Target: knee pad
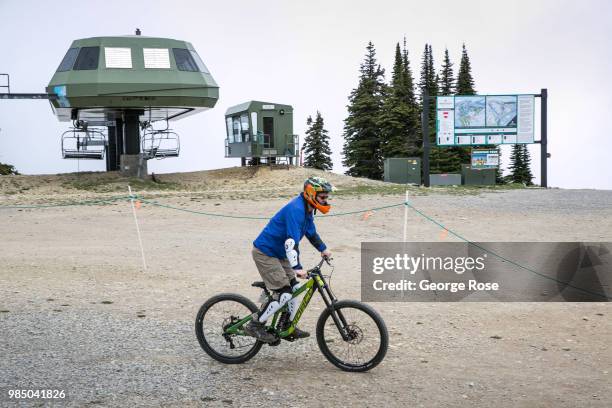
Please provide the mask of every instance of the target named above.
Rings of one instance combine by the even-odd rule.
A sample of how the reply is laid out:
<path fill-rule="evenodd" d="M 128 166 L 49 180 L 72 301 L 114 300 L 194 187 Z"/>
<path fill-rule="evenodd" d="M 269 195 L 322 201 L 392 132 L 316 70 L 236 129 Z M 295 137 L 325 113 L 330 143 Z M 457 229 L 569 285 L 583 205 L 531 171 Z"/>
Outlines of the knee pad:
<path fill-rule="evenodd" d="M 279 299 L 271 302 L 266 306 L 262 314 L 260 315 L 259 320 L 261 322 L 266 322 L 269 318 L 271 316 L 284 306 L 292 297 L 291 293 L 284 292 L 280 294 Z M 291 288 L 288 289 L 291 290 Z"/>

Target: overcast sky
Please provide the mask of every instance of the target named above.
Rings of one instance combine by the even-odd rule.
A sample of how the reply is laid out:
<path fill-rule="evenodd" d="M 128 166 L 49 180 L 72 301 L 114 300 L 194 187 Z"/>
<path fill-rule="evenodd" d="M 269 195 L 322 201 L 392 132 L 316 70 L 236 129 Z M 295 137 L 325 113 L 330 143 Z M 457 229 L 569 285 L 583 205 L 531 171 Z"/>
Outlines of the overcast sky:
<path fill-rule="evenodd" d="M 368 40 L 375 44 L 378 59 L 390 78 L 395 44 L 406 36 L 413 72 L 417 81 L 424 43 L 432 43 L 437 70 L 446 46 L 457 71 L 463 42 L 468 48 L 477 91 L 481 94 L 539 93 L 541 88 L 549 89 L 549 186 L 612 189 L 610 158 L 612 151 L 612 46 L 612 2 L 604 0 L 566 1 L 387 1 L 245 1 L 217 2 L 195 1 L 52 1 L 0 0 L 0 73 L 11 73 L 11 92 L 42 92 L 74 39 L 98 36 L 130 35 L 138 26 L 144 35 L 185 40 L 193 44 L 220 87 L 220 99 L 214 109 L 171 123 L 181 138 L 181 157 L 149 162 L 149 171 L 158 173 L 201 170 L 239 165 L 238 159 L 224 159 L 224 113 L 227 107 L 252 99 L 294 105 L 294 131 L 303 139 L 306 117 L 320 109 L 331 138 L 335 172 L 341 172 L 342 131 L 348 95 L 357 84 L 359 65 L 363 60 Z M 60 135 L 70 125 L 56 120 L 47 101 L 28 100 L 20 101 L 0 100 L 0 162 L 13 164 L 24 174 L 58 173 L 88 170 L 104 171 L 105 161 L 61 160 Z M 532 145 L 533 171 L 539 183 L 539 145 Z M 507 164 L 509 151 L 505 150 L 502 160 Z M 539 139 L 539 120 L 535 136 Z"/>

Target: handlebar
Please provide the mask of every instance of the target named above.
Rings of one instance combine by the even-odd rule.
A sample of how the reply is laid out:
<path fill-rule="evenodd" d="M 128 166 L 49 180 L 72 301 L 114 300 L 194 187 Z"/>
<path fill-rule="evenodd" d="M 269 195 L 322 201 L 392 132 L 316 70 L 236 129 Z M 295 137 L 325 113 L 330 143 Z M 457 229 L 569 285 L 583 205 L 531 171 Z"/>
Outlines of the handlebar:
<path fill-rule="evenodd" d="M 333 266 L 332 265 L 330 261 L 334 258 L 331 258 L 324 256 L 318 264 L 318 265 L 307 271 L 307 277 L 310 277 L 313 272 L 320 270 L 320 269 L 324 262 L 328 264 L 329 266 Z"/>

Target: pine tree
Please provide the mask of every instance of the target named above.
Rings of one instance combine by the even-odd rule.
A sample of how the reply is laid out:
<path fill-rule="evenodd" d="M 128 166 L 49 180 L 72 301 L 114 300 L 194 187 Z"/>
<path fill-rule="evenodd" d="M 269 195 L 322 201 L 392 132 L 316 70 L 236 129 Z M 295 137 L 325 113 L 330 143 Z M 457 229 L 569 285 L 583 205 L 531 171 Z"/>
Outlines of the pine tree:
<path fill-rule="evenodd" d="M 407 60 L 407 54 L 402 52 L 397 42 L 391 83 L 385 93 L 379 123 L 381 134 L 381 153 L 384 158 L 413 156 L 418 153 L 415 136 L 416 128 L 416 118 L 414 110 L 414 91 L 412 87 L 412 80 L 410 71 L 406 69 L 404 65 Z"/>
<path fill-rule="evenodd" d="M 523 162 L 523 158 L 521 145 L 514 144 L 512 147 L 509 170 L 510 172 L 508 178 L 511 183 L 523 183 L 523 168 L 524 170 Z"/>
<path fill-rule="evenodd" d="M 404 36 L 403 51 L 402 49 L 403 81 L 404 90 L 401 94 L 409 108 L 411 113 L 406 125 L 408 133 L 408 152 L 409 156 L 421 156 L 421 151 L 419 147 L 422 143 L 422 137 L 420 123 L 420 110 L 419 105 L 416 99 L 414 81 L 407 50 L 406 39 Z"/>
<path fill-rule="evenodd" d="M 476 91 L 474 86 L 474 82 L 471 71 L 471 65 L 465 44 L 463 44 L 462 50 L 462 54 L 459 71 L 457 76 L 456 89 L 456 95 L 476 95 Z"/>
<path fill-rule="evenodd" d="M 306 123 L 308 127 L 306 131 L 306 135 L 303 146 L 305 155 L 304 166 L 307 167 L 330 171 L 333 166 L 331 158 L 331 151 L 329 145 L 329 138 L 328 131 L 324 129 L 324 121 L 319 111 L 317 111 L 316 117 L 313 123 L 311 116 L 308 117 Z"/>
<path fill-rule="evenodd" d="M 474 82 L 471 71 L 471 65 L 465 44 L 462 45 L 462 55 L 459 70 L 457 76 L 455 91 L 456 91 L 456 95 L 476 95 L 476 92 Z M 461 163 L 469 163 L 471 155 L 470 148 L 464 147 L 456 147 L 457 151 L 459 155 Z M 484 148 L 492 148 L 492 146 L 481 146 Z"/>
<path fill-rule="evenodd" d="M 423 102 L 425 93 L 429 96 L 429 120 L 430 138 L 432 142 L 435 142 L 435 98 L 438 94 L 438 88 L 435 75 L 432 51 L 430 45 L 426 44 L 421 64 L 421 74 L 419 83 L 421 112 L 423 108 Z M 433 139 L 431 132 L 433 129 Z"/>
<path fill-rule="evenodd" d="M 5 164 L 0 162 L 0 175 L 18 175 L 20 174 L 15 168 L 13 165 Z"/>
<path fill-rule="evenodd" d="M 366 177 L 374 179 L 381 179 L 383 172 L 383 164 L 381 152 L 380 131 L 378 126 L 381 113 L 383 94 L 385 92 L 384 71 L 377 62 L 375 49 L 373 44 L 369 41 L 365 60 L 360 67 L 360 77 L 358 86 L 349 95 L 348 116 L 345 120 L 344 130 L 343 163 L 348 169 L 346 174 L 358 177 Z"/>
<path fill-rule="evenodd" d="M 448 49 L 445 48 L 444 61 L 439 74 L 440 79 L 439 84 L 440 91 L 440 95 L 454 95 L 454 82 L 455 80 L 451 61 L 449 56 Z"/>
<path fill-rule="evenodd" d="M 521 149 L 520 153 L 522 165 L 522 181 L 525 185 L 529 186 L 533 185 L 533 176 L 530 168 L 531 160 L 527 144 L 521 145 Z"/>
<path fill-rule="evenodd" d="M 421 71 L 419 85 L 420 93 L 421 113 L 423 110 L 424 94 L 428 95 L 429 105 L 428 123 L 430 147 L 430 173 L 434 174 L 445 172 L 442 166 L 446 167 L 443 159 L 444 153 L 443 148 L 436 147 L 436 105 L 435 98 L 438 94 L 438 81 L 434 66 L 433 54 L 431 45 L 426 43 L 421 64 Z"/>

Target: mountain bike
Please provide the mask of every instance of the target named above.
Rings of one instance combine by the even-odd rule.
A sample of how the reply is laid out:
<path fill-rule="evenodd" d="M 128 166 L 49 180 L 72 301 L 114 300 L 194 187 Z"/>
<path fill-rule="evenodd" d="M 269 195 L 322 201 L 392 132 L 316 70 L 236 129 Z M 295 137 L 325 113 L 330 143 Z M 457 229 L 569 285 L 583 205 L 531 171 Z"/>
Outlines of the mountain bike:
<path fill-rule="evenodd" d="M 338 300 L 334 295 L 321 269 L 325 261 L 331 267 L 330 259 L 323 258 L 319 264 L 308 271 L 306 280 L 293 294 L 293 298 L 304 295 L 293 318 L 290 322 L 286 304 L 272 316 L 271 323 L 266 326 L 267 331 L 276 337 L 275 341 L 267 344 L 271 346 L 278 346 L 282 340 L 291 341 L 296 340 L 293 333 L 303 313 L 306 309 L 315 291 L 319 292 L 326 306 L 319 317 L 316 327 L 316 339 L 321 352 L 335 366 L 345 371 L 354 372 L 365 372 L 375 367 L 383 360 L 388 348 L 388 332 L 382 317 L 369 305 L 353 300 Z M 245 334 L 243 328 L 259 310 L 255 303 L 242 295 L 230 293 L 221 293 L 207 300 L 201 307 L 196 318 L 195 328 L 198 341 L 206 353 L 217 361 L 228 364 L 238 364 L 246 362 L 257 354 L 265 343 Z M 251 285 L 262 289 L 261 303 L 265 303 L 271 296 L 264 283 L 259 280 Z"/>

